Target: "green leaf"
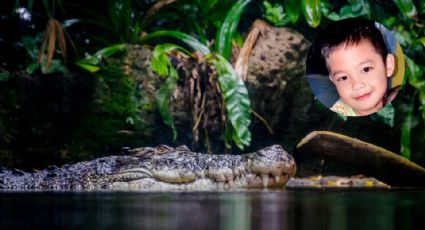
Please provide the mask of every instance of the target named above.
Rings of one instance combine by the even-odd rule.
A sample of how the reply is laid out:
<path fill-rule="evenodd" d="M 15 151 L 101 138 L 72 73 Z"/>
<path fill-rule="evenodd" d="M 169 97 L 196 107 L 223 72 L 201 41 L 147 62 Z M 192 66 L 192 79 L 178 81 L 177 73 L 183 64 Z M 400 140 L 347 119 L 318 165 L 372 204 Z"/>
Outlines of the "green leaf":
<path fill-rule="evenodd" d="M 277 26 L 282 26 L 287 24 L 290 22 L 290 18 L 284 13 L 283 8 L 280 4 L 276 3 L 273 7 L 268 1 L 264 1 L 263 4 L 265 7 L 266 8 L 266 12 L 265 17 L 268 21 Z"/>
<path fill-rule="evenodd" d="M 420 43 L 424 48 L 425 46 L 425 37 L 420 37 L 422 38 L 418 38 L 416 41 Z"/>
<path fill-rule="evenodd" d="M 299 17 L 300 13 L 300 7 L 299 0 L 287 0 L 284 2 L 286 11 L 288 13 L 290 20 L 291 18 L 292 23 L 296 23 Z"/>
<path fill-rule="evenodd" d="M 170 127 L 171 127 L 173 134 L 173 141 L 175 141 L 177 137 L 177 131 L 175 127 L 172 115 L 169 109 L 170 97 L 176 86 L 179 78 L 176 70 L 168 58 L 167 53 L 171 52 L 175 50 L 185 50 L 181 47 L 173 44 L 162 44 L 156 46 L 153 52 L 151 63 L 151 68 L 157 73 L 162 76 L 168 76 L 163 86 L 159 90 L 156 96 L 156 101 L 157 107 L 162 118 L 164 123 Z"/>
<path fill-rule="evenodd" d="M 351 11 L 346 17 L 355 17 L 366 16 L 369 18 L 370 18 L 371 12 L 369 2 L 366 0 L 349 0 L 351 10 L 350 8 L 350 12 Z M 341 14 L 342 16 L 342 13 Z"/>
<path fill-rule="evenodd" d="M 7 81 L 13 77 L 14 75 L 9 72 L 0 72 L 0 82 L 3 81 Z"/>
<path fill-rule="evenodd" d="M 412 59 L 405 55 L 405 58 L 407 66 L 407 70 L 406 72 L 408 79 L 409 84 L 416 88 L 416 89 L 420 89 L 425 86 L 425 81 L 423 78 L 423 72 L 419 65 L 416 64 Z"/>
<path fill-rule="evenodd" d="M 49 67 L 46 71 L 45 65 L 46 65 L 43 61 L 41 64 L 42 68 L 42 72 L 45 74 L 57 73 L 61 73 L 64 74 L 68 72 L 68 70 L 64 64 L 63 64 L 62 60 L 58 59 L 53 59 L 51 63 L 50 68 Z"/>
<path fill-rule="evenodd" d="M 99 65 L 103 59 L 111 56 L 118 52 L 122 51 L 126 48 L 125 44 L 117 44 L 102 49 L 95 53 L 94 55 L 86 54 L 86 58 L 80 61 L 77 61 L 75 64 L 80 67 L 90 72 L 97 72 L 101 68 L 97 66 Z"/>
<path fill-rule="evenodd" d="M 413 110 L 414 106 L 413 99 L 412 101 L 408 107 L 407 114 L 401 128 L 401 155 L 406 158 L 410 160 L 411 154 L 411 147 L 410 149 L 411 143 L 411 130 L 413 126 Z"/>
<path fill-rule="evenodd" d="M 198 4 L 200 8 L 202 13 L 205 14 L 206 14 L 210 13 L 211 9 L 212 11 L 214 7 L 218 2 L 218 0 L 197 0 L 197 6 Z"/>
<path fill-rule="evenodd" d="M 32 62 L 34 63 L 31 63 L 27 66 L 26 71 L 27 73 L 31 75 L 32 74 L 34 73 L 37 68 L 38 67 L 36 62 Z"/>
<path fill-rule="evenodd" d="M 420 109 L 422 113 L 422 118 L 425 122 L 425 87 L 422 87 L 419 92 L 420 108 Z"/>
<path fill-rule="evenodd" d="M 169 109 L 170 99 L 170 97 L 175 88 L 176 87 L 178 78 L 177 71 L 172 67 L 169 72 L 170 74 L 166 81 L 165 81 L 164 85 L 162 85 L 157 94 L 155 98 L 158 110 L 162 118 L 164 123 L 170 127 L 171 127 L 173 135 L 173 141 L 175 141 L 177 137 L 177 132 L 174 123 L 172 115 Z"/>
<path fill-rule="evenodd" d="M 386 106 L 376 113 L 375 113 L 371 115 L 371 119 L 375 121 L 381 121 L 385 124 L 391 127 L 395 126 L 394 125 L 395 110 L 392 104 L 387 104 Z"/>
<path fill-rule="evenodd" d="M 86 54 L 86 58 L 83 61 L 83 63 L 92 64 L 92 65 L 96 65 L 100 64 L 103 59 L 111 56 L 116 53 L 125 49 L 125 45 L 123 44 L 119 44 L 111 46 L 102 49 L 97 52 L 92 56 L 88 54 Z"/>
<path fill-rule="evenodd" d="M 416 18 L 417 16 L 417 11 L 415 6 L 412 0 L 395 0 L 395 2 L 397 6 L 402 14 L 404 16 L 408 18 Z"/>
<path fill-rule="evenodd" d="M 240 77 L 235 71 L 231 65 L 223 56 L 216 54 L 217 55 L 206 56 L 207 60 L 213 64 L 217 72 L 221 91 L 225 102 L 227 113 L 226 112 L 227 118 L 232 127 L 226 130 L 226 132 L 231 132 L 231 135 L 225 135 L 225 137 L 231 136 L 232 139 L 238 147 L 238 148 L 243 149 L 251 143 L 251 134 L 249 130 L 249 126 L 251 122 L 250 111 L 250 102 L 247 89 L 244 83 Z"/>
<path fill-rule="evenodd" d="M 95 65 L 86 64 L 77 62 L 76 64 L 75 62 L 76 65 L 89 72 L 94 73 L 100 70 L 101 68 Z"/>
<path fill-rule="evenodd" d="M 27 35 L 24 35 L 21 39 L 21 43 L 26 50 L 28 55 L 30 56 L 33 61 L 36 61 L 38 57 L 38 53 L 39 49 L 35 40 L 35 38 L 33 38 Z"/>
<path fill-rule="evenodd" d="M 151 64 L 151 68 L 157 73 L 162 76 L 169 76 L 169 68 L 173 68 L 170 61 L 169 60 L 167 54 L 175 50 L 178 50 L 187 53 L 189 52 L 183 48 L 179 46 L 174 44 L 170 44 L 166 43 L 167 44 L 156 45 L 152 55 Z"/>
<path fill-rule="evenodd" d="M 304 16 L 306 20 L 310 27 L 316 28 L 320 23 L 321 19 L 320 0 L 302 0 L 302 8 Z"/>
<path fill-rule="evenodd" d="M 224 132 L 224 136 L 225 148 L 229 150 L 232 148 L 232 138 L 233 130 L 231 122 L 229 120 L 226 122 L 226 126 Z"/>
<path fill-rule="evenodd" d="M 152 40 L 157 38 L 168 37 L 172 37 L 176 38 L 185 43 L 193 49 L 200 52 L 204 55 L 210 54 L 210 50 L 208 48 L 193 37 L 187 34 L 177 31 L 172 31 L 164 30 L 162 31 L 156 31 L 149 34 L 141 38 L 140 42 L 142 43 L 146 43 Z"/>
<path fill-rule="evenodd" d="M 49 18 L 53 18 L 52 12 L 50 8 L 48 0 L 43 0 L 44 8 L 45 6 L 46 14 L 47 14 Z"/>
<path fill-rule="evenodd" d="M 169 65 L 169 60 L 167 55 L 164 51 L 160 45 L 157 45 L 154 50 L 153 53 L 151 61 L 151 68 L 157 73 L 162 76 L 168 76 L 169 74 L 169 69 L 168 71 Z"/>
<path fill-rule="evenodd" d="M 216 36 L 216 51 L 221 55 L 227 59 L 230 57 L 232 45 L 232 39 L 239 23 L 240 17 L 245 7 L 251 0 L 239 0 L 228 12 L 225 19 L 218 32 Z"/>

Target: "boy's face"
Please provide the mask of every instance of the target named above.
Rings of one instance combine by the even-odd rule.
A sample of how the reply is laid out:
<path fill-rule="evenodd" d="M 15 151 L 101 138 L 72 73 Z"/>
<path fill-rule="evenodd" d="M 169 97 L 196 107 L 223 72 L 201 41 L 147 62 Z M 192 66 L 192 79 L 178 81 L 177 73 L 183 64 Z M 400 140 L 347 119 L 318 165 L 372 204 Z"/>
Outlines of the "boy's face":
<path fill-rule="evenodd" d="M 387 89 L 387 76 L 390 77 L 394 70 L 394 57 L 390 54 L 386 56 L 385 64 L 380 54 L 376 52 L 371 42 L 365 39 L 356 44 L 349 45 L 343 44 L 335 48 L 326 59 L 330 75 L 330 79 L 335 85 L 342 101 L 354 109 L 357 115 L 361 116 L 370 114 L 379 111 L 383 106 L 383 98 Z"/>

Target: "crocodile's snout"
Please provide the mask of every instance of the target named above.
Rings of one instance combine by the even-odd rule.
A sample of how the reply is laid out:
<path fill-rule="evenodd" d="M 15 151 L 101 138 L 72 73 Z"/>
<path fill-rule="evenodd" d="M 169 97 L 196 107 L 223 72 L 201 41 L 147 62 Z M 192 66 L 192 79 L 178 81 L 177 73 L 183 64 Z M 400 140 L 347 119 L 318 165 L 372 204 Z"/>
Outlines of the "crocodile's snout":
<path fill-rule="evenodd" d="M 136 154 L 140 159 L 140 166 L 132 169 L 127 169 L 115 175 L 126 179 L 125 183 L 116 178 L 114 185 L 123 188 L 140 189 L 147 186 L 153 189 L 192 189 L 205 190 L 210 189 L 255 188 L 284 186 L 290 177 L 295 175 L 296 167 L 294 159 L 279 145 L 275 145 L 260 150 L 256 152 L 242 155 L 215 155 L 195 153 L 185 150 L 164 152 L 163 150 L 158 154 Z M 140 171 L 144 171 L 143 178 L 141 177 Z M 134 178 L 130 182 L 128 178 Z"/>
<path fill-rule="evenodd" d="M 253 157 L 249 159 L 251 161 L 250 166 L 253 175 L 250 179 L 249 184 L 254 187 L 257 187 L 262 184 L 263 187 L 284 186 L 289 179 L 289 178 L 294 176 L 296 172 L 296 165 L 294 160 L 292 156 L 285 151 L 280 145 L 275 145 L 259 150 L 253 154 Z"/>

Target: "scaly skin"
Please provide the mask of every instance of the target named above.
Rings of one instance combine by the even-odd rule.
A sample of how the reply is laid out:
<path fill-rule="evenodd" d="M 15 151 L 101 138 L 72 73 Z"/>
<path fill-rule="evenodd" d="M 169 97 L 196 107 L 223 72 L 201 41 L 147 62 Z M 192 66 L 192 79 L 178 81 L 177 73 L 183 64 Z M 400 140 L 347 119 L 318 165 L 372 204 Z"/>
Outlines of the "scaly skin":
<path fill-rule="evenodd" d="M 103 157 L 90 161 L 64 166 L 60 168 L 53 166 L 36 173 L 29 173 L 18 170 L 6 170 L 0 167 L 0 189 L 5 190 L 82 190 L 86 191 L 109 190 L 133 191 L 154 190 L 178 190 L 182 189 L 201 190 L 276 187 L 284 187 L 289 178 L 295 176 L 296 166 L 292 156 L 287 153 L 278 145 L 271 146 L 252 153 L 240 155 L 215 155 L 194 153 L 184 146 L 174 148 L 162 145 L 155 148 L 148 147 L 135 149 L 128 151 L 128 155 Z"/>

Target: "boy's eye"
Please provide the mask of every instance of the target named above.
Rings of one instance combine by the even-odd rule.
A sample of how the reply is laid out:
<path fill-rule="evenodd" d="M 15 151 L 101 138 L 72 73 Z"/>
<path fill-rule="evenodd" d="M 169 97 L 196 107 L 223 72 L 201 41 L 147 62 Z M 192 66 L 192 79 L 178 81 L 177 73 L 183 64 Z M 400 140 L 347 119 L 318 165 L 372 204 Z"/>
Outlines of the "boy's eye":
<path fill-rule="evenodd" d="M 372 69 L 372 67 L 364 67 L 363 70 L 364 73 L 367 73 L 371 71 Z"/>
<path fill-rule="evenodd" d="M 340 76 L 339 78 L 338 76 L 336 80 L 339 81 L 344 81 L 348 79 L 348 77 L 346 76 Z"/>

